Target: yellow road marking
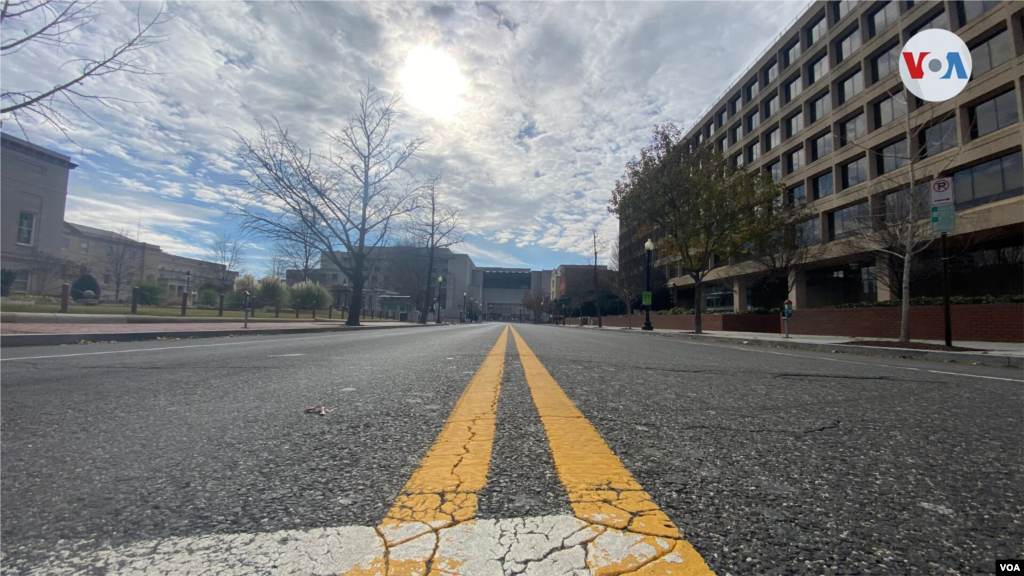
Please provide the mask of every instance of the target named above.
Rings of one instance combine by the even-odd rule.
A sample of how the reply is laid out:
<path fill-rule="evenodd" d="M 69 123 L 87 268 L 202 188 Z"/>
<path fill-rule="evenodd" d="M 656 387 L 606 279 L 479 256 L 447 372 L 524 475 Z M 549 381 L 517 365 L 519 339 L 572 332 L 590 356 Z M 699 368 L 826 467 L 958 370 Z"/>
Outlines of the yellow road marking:
<path fill-rule="evenodd" d="M 701 556 L 683 537 L 678 529 L 625 467 L 593 426 L 575 406 L 514 328 L 512 329 L 519 355 L 531 393 L 547 435 L 557 473 L 567 491 L 575 516 L 581 520 L 603 527 L 602 534 L 588 544 L 587 564 L 596 576 L 625 574 L 679 576 L 714 575 Z"/>
<path fill-rule="evenodd" d="M 435 442 L 394 502 L 378 529 L 383 542 L 382 556 L 363 566 L 348 572 L 348 576 L 379 574 L 398 576 L 426 574 L 432 559 L 434 570 L 454 570 L 458 567 L 450 560 L 434 557 L 439 530 L 475 518 L 478 509 L 477 494 L 486 484 L 494 436 L 496 414 L 508 337 L 507 327 L 501 334 L 459 399 Z"/>

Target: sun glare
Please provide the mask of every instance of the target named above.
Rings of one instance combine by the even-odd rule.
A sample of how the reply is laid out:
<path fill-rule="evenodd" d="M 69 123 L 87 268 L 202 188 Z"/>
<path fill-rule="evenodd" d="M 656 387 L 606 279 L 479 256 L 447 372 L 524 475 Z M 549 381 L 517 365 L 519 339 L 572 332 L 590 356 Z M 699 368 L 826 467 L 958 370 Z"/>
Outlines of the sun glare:
<path fill-rule="evenodd" d="M 408 103 L 429 115 L 442 120 L 450 120 L 462 105 L 461 95 L 466 91 L 467 81 L 461 73 L 458 64 L 450 55 L 436 48 L 423 46 L 413 49 L 407 56 L 404 67 L 400 74 L 399 79 L 402 86 L 403 97 Z"/>

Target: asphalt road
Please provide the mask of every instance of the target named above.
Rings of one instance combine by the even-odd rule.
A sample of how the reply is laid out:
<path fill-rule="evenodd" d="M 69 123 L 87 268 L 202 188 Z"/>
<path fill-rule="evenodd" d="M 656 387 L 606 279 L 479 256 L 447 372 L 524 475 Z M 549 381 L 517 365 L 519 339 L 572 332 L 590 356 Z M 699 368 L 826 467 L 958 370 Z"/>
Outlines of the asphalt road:
<path fill-rule="evenodd" d="M 995 559 L 1024 557 L 1024 375 L 1018 370 L 735 346 L 640 334 L 517 324 L 515 328 L 550 374 L 625 466 L 717 574 L 993 574 Z M 108 572 L 94 562 L 98 552 L 173 538 L 306 532 L 341 526 L 373 527 L 380 523 L 434 441 L 505 325 L 485 324 L 358 333 L 4 349 L 0 369 L 0 541 L 4 573 Z M 514 338 L 509 337 L 496 412 L 493 450 L 477 516 L 483 520 L 572 515 L 570 500 L 557 474 Z M 302 410 L 323 403 L 330 410 L 325 417 L 304 414 Z"/>

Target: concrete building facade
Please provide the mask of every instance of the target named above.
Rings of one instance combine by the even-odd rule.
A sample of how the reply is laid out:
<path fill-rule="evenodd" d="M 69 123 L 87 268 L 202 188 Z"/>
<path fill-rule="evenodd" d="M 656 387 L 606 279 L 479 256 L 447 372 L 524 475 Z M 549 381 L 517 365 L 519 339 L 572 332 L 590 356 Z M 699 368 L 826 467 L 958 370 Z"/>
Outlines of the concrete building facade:
<path fill-rule="evenodd" d="M 815 2 L 791 25 L 689 130 L 685 137 L 696 143 L 710 142 L 738 165 L 769 174 L 788 188 L 787 202 L 806 204 L 815 216 L 806 224 L 812 242 L 821 252 L 794 274 L 792 288 L 758 286 L 759 266 L 737 258 L 710 272 L 704 294 L 694 294 L 693 281 L 681 272 L 670 255 L 655 254 L 656 266 L 662 266 L 679 306 L 742 310 L 749 305 L 778 308 L 787 297 L 798 308 L 897 298 L 890 286 L 891 264 L 858 246 L 855 222 L 866 221 L 857 215 L 878 214 L 883 226 L 886 203 L 898 198 L 900 180 L 910 168 L 900 158 L 914 158 L 915 182 L 953 177 L 958 227 L 949 239 L 962 267 L 952 281 L 954 293 L 968 295 L 1019 292 L 1024 276 L 1024 177 L 1022 173 L 1022 71 L 1024 67 L 1024 3 L 1009 1 L 858 2 L 846 0 Z M 905 90 L 898 71 L 901 46 L 918 31 L 937 27 L 955 32 L 971 50 L 974 71 L 966 88 L 955 98 L 938 104 L 921 101 Z M 620 253 L 642 253 L 635 223 L 623 222 L 620 227 Z M 941 293 L 934 276 L 913 283 L 912 296 Z"/>

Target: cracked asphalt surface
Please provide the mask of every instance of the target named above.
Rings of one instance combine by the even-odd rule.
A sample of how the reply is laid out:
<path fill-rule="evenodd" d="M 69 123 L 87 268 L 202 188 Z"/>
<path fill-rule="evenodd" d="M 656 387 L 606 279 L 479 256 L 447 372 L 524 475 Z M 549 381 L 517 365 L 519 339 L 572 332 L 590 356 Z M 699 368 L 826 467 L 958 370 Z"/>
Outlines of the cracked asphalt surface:
<path fill-rule="evenodd" d="M 515 325 L 536 356 L 627 468 L 717 574 L 939 574 L 992 573 L 995 559 L 1024 556 L 1024 378 L 1019 370 L 757 348 L 573 328 Z M 87 557 L 104 548 L 152 549 L 152 542 L 177 537 L 247 552 L 260 537 L 292 530 L 298 541 L 322 528 L 377 526 L 434 441 L 467 384 L 498 337 L 502 324 L 309 336 L 263 337 L 6 349 L 0 367 L 0 540 L 4 573 L 48 572 L 48 560 Z M 479 518 L 498 522 L 532 516 L 572 517 L 512 339 L 508 340 L 487 486 L 479 494 Z M 324 535 L 321 545 L 343 547 L 359 539 L 354 531 L 346 539 Z M 318 403 L 333 410 L 323 417 L 302 413 Z"/>

